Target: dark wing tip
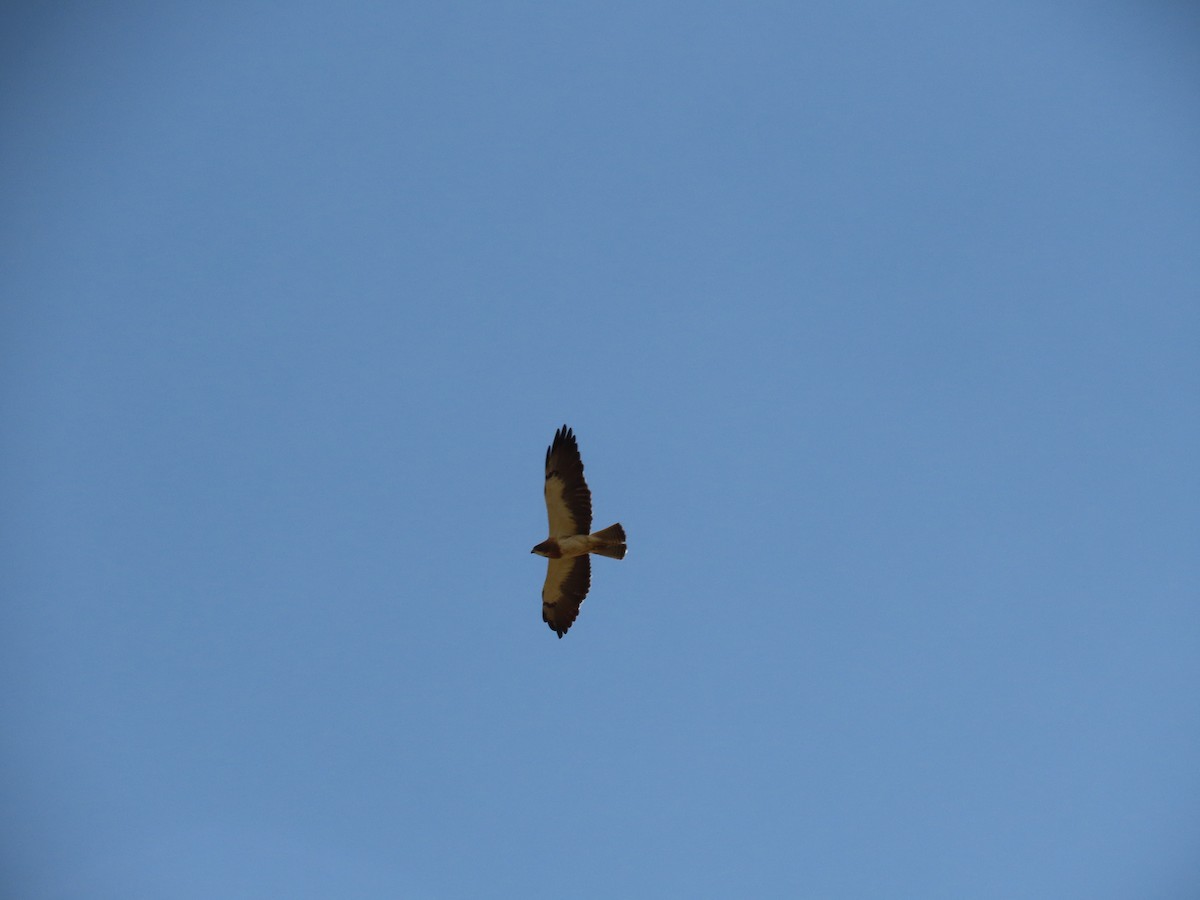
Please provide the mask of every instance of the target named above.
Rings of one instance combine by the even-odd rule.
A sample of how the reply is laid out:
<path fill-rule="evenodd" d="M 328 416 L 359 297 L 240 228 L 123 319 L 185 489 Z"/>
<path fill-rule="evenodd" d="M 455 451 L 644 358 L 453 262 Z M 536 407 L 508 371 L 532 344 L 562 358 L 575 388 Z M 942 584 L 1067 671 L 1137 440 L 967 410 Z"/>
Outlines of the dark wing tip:
<path fill-rule="evenodd" d="M 548 452 L 552 452 L 557 450 L 564 445 L 572 446 L 577 449 L 577 441 L 572 429 L 565 424 L 557 430 Z"/>
<path fill-rule="evenodd" d="M 557 637 L 560 639 L 568 632 L 578 614 L 577 611 L 574 617 L 573 615 L 569 621 L 557 621 L 544 614 L 544 620 L 552 632 L 556 633 Z"/>
<path fill-rule="evenodd" d="M 578 616 L 578 608 L 572 611 L 568 611 L 556 609 L 551 612 L 543 607 L 543 620 L 560 640 L 569 630 Z"/>
<path fill-rule="evenodd" d="M 563 444 L 569 441 L 575 443 L 574 437 L 570 428 L 564 424 L 563 426 L 556 431 L 552 443 L 548 447 L 546 453 L 546 466 L 549 466 L 551 458 Z"/>
<path fill-rule="evenodd" d="M 556 431 L 554 438 L 546 453 L 545 465 L 548 476 L 553 470 L 572 470 L 577 469 L 582 472 L 582 461 L 576 437 L 572 429 L 565 424 Z"/>

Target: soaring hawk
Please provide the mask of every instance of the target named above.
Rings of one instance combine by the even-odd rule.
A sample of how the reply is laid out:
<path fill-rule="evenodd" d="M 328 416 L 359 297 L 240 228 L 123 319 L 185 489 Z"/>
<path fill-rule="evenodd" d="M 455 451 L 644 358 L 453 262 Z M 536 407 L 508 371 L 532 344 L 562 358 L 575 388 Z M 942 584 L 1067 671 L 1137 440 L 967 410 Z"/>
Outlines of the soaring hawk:
<path fill-rule="evenodd" d="M 565 424 L 556 433 L 546 455 L 545 470 L 545 496 L 549 525 L 549 539 L 535 546 L 531 552 L 548 558 L 548 570 L 542 593 L 544 620 L 560 639 L 573 624 L 590 586 L 590 553 L 622 560 L 626 554 L 625 531 L 619 523 L 594 533 L 589 533 L 592 520 L 591 495 L 583 475 L 583 467 L 575 436 Z"/>

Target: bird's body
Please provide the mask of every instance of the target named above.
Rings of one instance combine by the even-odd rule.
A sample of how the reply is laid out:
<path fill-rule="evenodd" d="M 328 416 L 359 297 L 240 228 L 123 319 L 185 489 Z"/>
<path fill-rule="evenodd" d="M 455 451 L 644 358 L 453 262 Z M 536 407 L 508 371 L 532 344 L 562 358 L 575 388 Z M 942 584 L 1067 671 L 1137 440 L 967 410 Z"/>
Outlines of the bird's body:
<path fill-rule="evenodd" d="M 614 534 L 610 539 L 606 539 L 599 533 L 592 535 L 582 534 L 550 539 L 536 546 L 532 552 L 553 559 L 571 558 L 593 553 L 620 559 L 624 556 L 624 548 L 622 544 L 619 550 L 613 545 L 624 541 L 623 528 L 619 535 Z"/>
<path fill-rule="evenodd" d="M 549 559 L 546 579 L 543 589 L 543 619 L 561 638 L 574 622 L 590 587 L 590 553 L 618 559 L 624 558 L 626 550 L 624 530 L 619 523 L 591 534 L 591 495 L 583 476 L 583 467 L 574 433 L 565 425 L 558 430 L 546 456 L 545 496 L 550 532 L 547 540 L 535 546 L 531 552 Z"/>

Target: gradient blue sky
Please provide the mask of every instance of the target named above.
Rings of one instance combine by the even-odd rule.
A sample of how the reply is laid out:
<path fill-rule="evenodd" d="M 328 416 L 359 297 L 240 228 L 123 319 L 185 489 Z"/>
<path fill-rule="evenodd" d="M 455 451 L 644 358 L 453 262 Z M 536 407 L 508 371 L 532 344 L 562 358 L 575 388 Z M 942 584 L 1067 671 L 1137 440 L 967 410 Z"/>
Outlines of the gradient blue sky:
<path fill-rule="evenodd" d="M 0 842 L 6 895 L 30 898 L 469 897 L 1184 898 L 1200 893 L 1200 20 L 1187 3 L 640 3 L 212 3 L 6 8 L 0 36 L 0 400 L 2 407 Z M 579 622 L 561 642 L 540 621 L 543 452 L 560 423 L 578 431 L 599 525 L 623 521 L 632 548 L 625 562 L 599 560 Z"/>

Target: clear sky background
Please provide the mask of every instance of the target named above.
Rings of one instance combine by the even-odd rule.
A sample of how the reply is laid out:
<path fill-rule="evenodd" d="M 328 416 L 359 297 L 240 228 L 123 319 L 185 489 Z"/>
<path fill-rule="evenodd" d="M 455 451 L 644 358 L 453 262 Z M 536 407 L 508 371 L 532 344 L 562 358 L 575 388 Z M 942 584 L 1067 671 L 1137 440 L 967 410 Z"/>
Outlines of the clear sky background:
<path fill-rule="evenodd" d="M 30 898 L 493 897 L 1185 898 L 1200 893 L 1200 15 L 1187 2 L 247 3 L 8 7 L 0 33 L 0 450 L 1 865 L 5 896 Z M 579 434 L 599 527 L 620 519 L 630 536 L 626 561 L 595 560 L 592 593 L 563 641 L 540 621 L 543 452 L 561 423 Z"/>

